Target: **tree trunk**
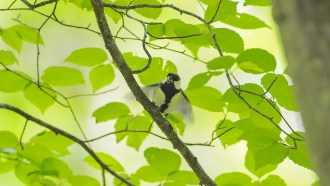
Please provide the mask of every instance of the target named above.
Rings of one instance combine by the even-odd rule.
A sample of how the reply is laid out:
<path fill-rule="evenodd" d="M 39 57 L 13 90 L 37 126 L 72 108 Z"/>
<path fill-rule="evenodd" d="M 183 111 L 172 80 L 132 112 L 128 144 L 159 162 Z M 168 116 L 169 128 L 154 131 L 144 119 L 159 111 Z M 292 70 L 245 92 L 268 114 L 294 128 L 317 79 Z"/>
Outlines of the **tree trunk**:
<path fill-rule="evenodd" d="M 274 0 L 274 16 L 278 24 L 287 58 L 289 66 L 289 72 L 291 73 L 293 81 L 296 86 L 296 93 L 303 119 L 307 137 L 307 142 L 309 146 L 310 153 L 315 170 L 319 176 L 321 185 L 326 186 L 330 185 L 330 0 Z"/>

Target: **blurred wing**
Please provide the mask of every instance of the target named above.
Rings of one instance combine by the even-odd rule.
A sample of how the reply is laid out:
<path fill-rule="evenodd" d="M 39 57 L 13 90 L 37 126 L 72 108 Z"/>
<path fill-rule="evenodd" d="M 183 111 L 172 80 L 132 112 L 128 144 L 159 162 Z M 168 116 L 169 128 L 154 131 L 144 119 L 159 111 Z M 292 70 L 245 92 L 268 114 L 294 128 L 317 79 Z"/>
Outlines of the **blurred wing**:
<path fill-rule="evenodd" d="M 185 93 L 181 90 L 180 92 L 182 95 L 182 97 L 179 102 L 176 110 L 184 115 L 185 119 L 186 117 L 188 121 L 192 123 L 193 121 L 192 110 L 192 106 L 188 98 Z"/>
<path fill-rule="evenodd" d="M 152 99 L 153 96 L 157 87 L 159 86 L 158 82 L 157 84 L 147 85 L 149 86 L 142 87 L 142 90 L 146 95 L 149 99 Z M 125 95 L 125 99 L 130 100 L 135 99 L 134 94 L 133 96 L 132 92 L 130 92 Z"/>
<path fill-rule="evenodd" d="M 157 88 L 158 88 L 159 84 L 157 83 L 158 84 L 154 84 L 143 87 L 142 90 L 149 99 L 151 100 L 154 95 Z"/>

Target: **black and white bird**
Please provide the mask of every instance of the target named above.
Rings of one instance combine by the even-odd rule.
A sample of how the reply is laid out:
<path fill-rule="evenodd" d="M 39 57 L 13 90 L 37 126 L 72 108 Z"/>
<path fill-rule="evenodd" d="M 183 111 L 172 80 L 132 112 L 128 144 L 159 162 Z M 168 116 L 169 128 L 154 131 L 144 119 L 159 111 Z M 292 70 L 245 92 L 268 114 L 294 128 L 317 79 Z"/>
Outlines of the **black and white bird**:
<path fill-rule="evenodd" d="M 167 78 L 162 82 L 150 85 L 143 88 L 142 89 L 147 96 L 155 103 L 155 105 L 159 107 L 159 112 L 164 113 L 167 118 L 168 113 L 174 112 L 176 111 L 181 113 L 188 121 L 192 122 L 192 107 L 186 95 L 182 89 L 181 88 L 181 82 L 180 78 L 177 74 L 173 73 L 168 73 Z"/>

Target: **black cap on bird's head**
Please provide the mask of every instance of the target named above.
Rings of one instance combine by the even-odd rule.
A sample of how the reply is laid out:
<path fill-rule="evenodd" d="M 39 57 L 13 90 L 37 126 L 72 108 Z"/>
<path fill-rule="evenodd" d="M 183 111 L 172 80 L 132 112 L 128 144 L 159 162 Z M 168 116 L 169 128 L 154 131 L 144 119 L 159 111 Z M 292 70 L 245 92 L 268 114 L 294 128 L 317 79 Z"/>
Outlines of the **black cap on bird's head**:
<path fill-rule="evenodd" d="M 168 73 L 167 77 L 167 81 L 170 81 L 175 82 L 180 81 L 180 78 L 177 74 L 173 73 Z"/>

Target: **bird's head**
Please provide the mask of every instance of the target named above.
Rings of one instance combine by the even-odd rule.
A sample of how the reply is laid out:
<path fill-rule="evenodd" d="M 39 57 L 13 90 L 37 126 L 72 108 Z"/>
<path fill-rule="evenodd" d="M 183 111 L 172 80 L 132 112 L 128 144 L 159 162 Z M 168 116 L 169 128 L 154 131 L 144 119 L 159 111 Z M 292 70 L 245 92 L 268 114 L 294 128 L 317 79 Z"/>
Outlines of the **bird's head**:
<path fill-rule="evenodd" d="M 173 73 L 168 73 L 166 82 L 169 83 L 174 83 L 174 84 L 176 88 L 176 89 L 180 89 L 181 87 L 181 83 L 180 78 L 177 74 Z"/>

